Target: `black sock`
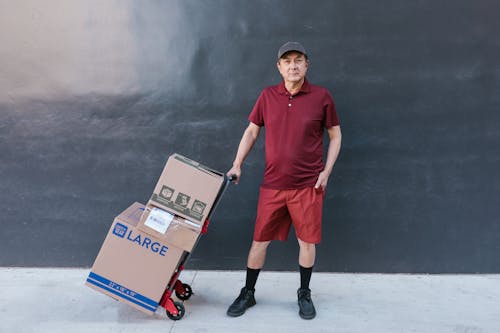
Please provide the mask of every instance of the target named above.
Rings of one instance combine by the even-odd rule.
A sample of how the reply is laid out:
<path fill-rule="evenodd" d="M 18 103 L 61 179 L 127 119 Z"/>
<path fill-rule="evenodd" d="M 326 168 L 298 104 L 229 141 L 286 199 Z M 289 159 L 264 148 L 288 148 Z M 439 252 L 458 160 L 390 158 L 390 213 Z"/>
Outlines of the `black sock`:
<path fill-rule="evenodd" d="M 300 269 L 301 286 L 299 287 L 302 289 L 309 289 L 309 285 L 311 277 L 313 266 L 306 268 L 299 265 Z"/>
<path fill-rule="evenodd" d="M 246 282 L 246 283 L 245 287 L 249 290 L 254 290 L 260 270 L 261 269 L 252 269 L 247 267 Z"/>

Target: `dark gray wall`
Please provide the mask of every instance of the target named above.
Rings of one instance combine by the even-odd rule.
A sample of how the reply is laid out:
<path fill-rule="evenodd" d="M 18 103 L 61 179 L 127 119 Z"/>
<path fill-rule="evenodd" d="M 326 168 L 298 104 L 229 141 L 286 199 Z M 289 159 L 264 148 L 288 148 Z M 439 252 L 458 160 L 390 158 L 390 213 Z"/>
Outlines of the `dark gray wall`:
<path fill-rule="evenodd" d="M 113 217 L 134 201 L 146 202 L 169 154 L 178 152 L 224 172 L 230 167 L 248 114 L 262 88 L 281 80 L 275 68 L 277 47 L 287 40 L 300 40 L 312 55 L 308 79 L 331 90 L 335 98 L 343 129 L 343 147 L 328 188 L 324 222 L 324 240 L 318 248 L 317 270 L 349 272 L 500 272 L 500 223 L 499 219 L 500 169 L 500 45 L 499 2 L 491 0 L 355 1 L 52 1 L 0 1 L 0 177 L 1 227 L 0 266 L 91 266 Z M 201 240 L 188 266 L 203 269 L 244 269 L 251 237 L 256 201 L 264 164 L 262 137 L 247 161 L 241 183 L 229 189 L 216 212 L 209 233 Z M 297 245 L 292 235 L 289 242 L 271 244 L 266 269 L 296 270 Z"/>

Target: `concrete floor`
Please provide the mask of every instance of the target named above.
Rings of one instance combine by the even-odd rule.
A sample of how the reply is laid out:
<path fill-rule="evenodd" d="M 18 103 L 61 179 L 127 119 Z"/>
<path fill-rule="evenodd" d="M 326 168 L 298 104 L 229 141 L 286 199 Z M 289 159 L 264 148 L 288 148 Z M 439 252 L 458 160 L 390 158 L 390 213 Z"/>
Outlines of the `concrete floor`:
<path fill-rule="evenodd" d="M 298 272 L 262 272 L 256 287 L 257 305 L 240 318 L 230 318 L 225 315 L 227 307 L 237 295 L 244 282 L 244 271 L 184 271 L 180 277 L 183 282 L 191 284 L 194 294 L 185 304 L 186 313 L 183 319 L 176 321 L 169 320 L 163 311 L 158 311 L 154 316 L 150 316 L 95 291 L 83 285 L 90 269 L 60 269 L 0 268 L 0 332 L 67 332 L 71 333 L 86 332 L 246 332 L 412 332 L 456 332 L 465 333 L 500 332 L 500 275 L 432 275 L 344 274 L 314 273 L 311 283 L 312 294 L 318 314 L 313 321 L 302 320 L 298 315 L 296 296 Z"/>

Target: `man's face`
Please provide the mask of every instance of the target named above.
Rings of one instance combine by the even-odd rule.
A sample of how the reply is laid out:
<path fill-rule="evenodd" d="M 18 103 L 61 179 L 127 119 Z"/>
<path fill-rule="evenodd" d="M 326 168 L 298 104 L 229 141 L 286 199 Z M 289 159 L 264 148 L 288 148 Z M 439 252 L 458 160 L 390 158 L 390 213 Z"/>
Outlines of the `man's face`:
<path fill-rule="evenodd" d="M 279 59 L 277 66 L 280 73 L 285 81 L 286 82 L 299 82 L 305 77 L 308 67 L 308 62 L 304 55 L 299 52 L 293 51 L 286 53 L 283 57 Z"/>

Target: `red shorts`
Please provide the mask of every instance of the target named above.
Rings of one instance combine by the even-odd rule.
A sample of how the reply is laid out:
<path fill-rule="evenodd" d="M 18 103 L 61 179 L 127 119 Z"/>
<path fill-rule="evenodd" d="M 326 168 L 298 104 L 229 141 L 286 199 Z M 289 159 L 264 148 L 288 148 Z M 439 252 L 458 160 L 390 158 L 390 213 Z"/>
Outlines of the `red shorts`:
<path fill-rule="evenodd" d="M 308 188 L 287 190 L 280 190 L 261 188 L 259 198 L 257 215 L 254 233 L 254 241 L 262 241 L 279 240 L 283 241 L 287 240 L 291 224 L 293 224 L 297 238 L 308 243 L 318 244 L 321 240 L 322 207 L 325 192 L 321 189 L 315 189 L 313 186 Z"/>

